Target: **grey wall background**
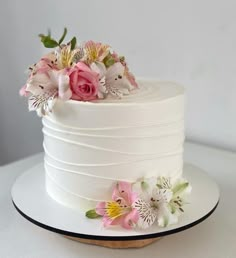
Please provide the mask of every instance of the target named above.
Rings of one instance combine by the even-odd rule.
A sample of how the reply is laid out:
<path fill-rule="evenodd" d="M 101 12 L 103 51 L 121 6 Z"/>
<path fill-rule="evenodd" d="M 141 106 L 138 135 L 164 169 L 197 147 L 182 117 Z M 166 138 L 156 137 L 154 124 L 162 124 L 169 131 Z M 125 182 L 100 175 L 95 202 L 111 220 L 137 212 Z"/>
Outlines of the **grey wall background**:
<path fill-rule="evenodd" d="M 0 164 L 7 163 L 38 152 L 42 150 L 42 144 L 41 123 L 34 113 L 27 112 L 26 100 L 19 97 L 17 93 L 27 78 L 24 72 L 29 65 L 37 61 L 45 51 L 40 44 L 37 34 L 41 32 L 46 33 L 49 26 L 55 36 L 59 37 L 64 27 L 67 26 L 69 30 L 69 38 L 75 34 L 81 41 L 92 39 L 109 43 L 117 52 L 122 53 L 126 56 L 133 71 L 137 76 L 158 78 L 178 81 L 186 87 L 187 93 L 186 120 L 186 132 L 187 138 L 236 151 L 236 125 L 235 121 L 236 99 L 236 2 L 228 0 L 221 1 L 205 0 L 185 0 L 171 1 L 151 0 L 147 1 L 123 0 L 116 1 L 102 0 L 97 1 L 87 0 L 59 1 L 47 0 L 35 1 L 21 0 L 11 0 L 0 3 L 0 72 Z"/>

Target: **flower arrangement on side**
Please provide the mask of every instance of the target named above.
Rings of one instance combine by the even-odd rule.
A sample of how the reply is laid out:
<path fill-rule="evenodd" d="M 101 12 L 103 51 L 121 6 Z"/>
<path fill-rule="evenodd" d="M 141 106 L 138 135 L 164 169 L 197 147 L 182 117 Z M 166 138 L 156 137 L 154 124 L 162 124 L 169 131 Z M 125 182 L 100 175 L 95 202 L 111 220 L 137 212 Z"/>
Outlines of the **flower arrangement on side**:
<path fill-rule="evenodd" d="M 184 197 L 191 192 L 191 186 L 186 180 L 182 178 L 172 184 L 170 178 L 162 177 L 155 178 L 143 179 L 132 184 L 125 182 L 118 182 L 115 186 L 112 194 L 111 201 L 105 202 L 99 202 L 96 206 L 96 208 L 86 212 L 86 216 L 89 218 L 97 218 L 102 217 L 103 226 L 107 227 L 113 225 L 119 225 L 126 229 L 138 228 L 145 229 L 155 224 L 161 227 L 165 227 L 169 225 L 177 223 L 179 215 L 184 212 L 183 206 L 186 204 Z"/>
<path fill-rule="evenodd" d="M 67 29 L 65 28 L 62 36 L 58 41 L 52 38 L 50 32 L 46 35 L 40 34 L 41 42 L 48 48 L 53 48 L 55 50 L 44 56 L 36 63 L 29 67 L 29 74 L 27 82 L 20 90 L 20 95 L 28 97 L 29 111 L 36 110 L 39 116 L 45 115 L 52 111 L 56 99 L 60 99 L 66 101 L 70 99 L 78 101 L 88 101 L 105 98 L 109 95 L 119 98 L 130 93 L 130 91 L 138 86 L 132 73 L 130 72 L 124 57 L 119 55 L 112 50 L 110 46 L 99 42 L 89 41 L 77 46 L 77 41 L 75 37 L 66 44 L 62 44 L 67 34 Z"/>

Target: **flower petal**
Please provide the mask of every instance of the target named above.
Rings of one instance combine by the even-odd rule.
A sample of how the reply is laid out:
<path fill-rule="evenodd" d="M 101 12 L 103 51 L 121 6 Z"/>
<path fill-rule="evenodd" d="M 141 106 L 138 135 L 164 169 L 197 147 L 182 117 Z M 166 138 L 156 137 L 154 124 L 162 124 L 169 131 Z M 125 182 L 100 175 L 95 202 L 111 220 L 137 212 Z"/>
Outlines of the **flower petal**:
<path fill-rule="evenodd" d="M 70 85 L 77 85 L 78 77 L 76 70 L 72 71 L 74 72 L 70 72 Z"/>
<path fill-rule="evenodd" d="M 104 216 L 105 212 L 106 204 L 106 202 L 99 202 L 96 206 L 95 210 L 97 214 L 98 214 L 102 216 Z"/>
<path fill-rule="evenodd" d="M 111 84 L 115 82 L 115 77 L 116 79 L 118 75 L 119 75 L 123 76 L 125 68 L 124 67 L 120 62 L 118 62 L 114 64 L 107 69 L 106 77 L 107 79 L 108 84 Z"/>
<path fill-rule="evenodd" d="M 61 74 L 60 76 L 59 74 L 58 83 L 58 93 L 59 97 L 63 100 L 69 100 L 71 98 L 72 94 L 72 92 L 69 85 L 69 77 L 70 76 L 66 75 Z"/>
<path fill-rule="evenodd" d="M 139 215 L 139 219 L 137 223 L 140 228 L 145 229 L 151 226 L 155 221 L 157 217 L 157 213 L 156 210 L 151 207 L 150 203 L 146 202 L 143 200 L 142 199 L 138 199 L 133 205 L 133 209 L 134 207 L 137 211 Z"/>
<path fill-rule="evenodd" d="M 103 226 L 106 227 L 110 226 L 111 225 L 115 225 L 115 220 L 112 220 L 111 218 L 104 216 L 102 220 L 103 222 Z"/>
<path fill-rule="evenodd" d="M 37 73 L 28 80 L 26 90 L 34 95 L 38 95 L 42 94 L 47 91 L 51 91 L 56 89 L 57 87 L 56 83 L 55 83 L 54 79 L 50 78 L 49 74 L 47 73 Z"/>
<path fill-rule="evenodd" d="M 47 111 L 46 109 L 47 113 L 49 112 L 52 112 L 53 106 L 55 105 L 57 98 L 51 97 L 53 98 L 49 98 L 47 102 Z"/>
<path fill-rule="evenodd" d="M 175 198 L 177 196 L 182 196 L 186 194 L 189 194 L 191 192 L 192 188 L 188 181 L 182 178 L 178 180 L 177 181 L 172 188 L 172 190 Z"/>
<path fill-rule="evenodd" d="M 28 100 L 28 105 L 29 111 L 33 111 L 36 110 L 38 115 L 41 116 L 45 115 L 53 110 L 52 109 L 52 108 L 55 102 L 55 98 L 57 94 L 57 90 L 50 90 L 52 91 L 47 91 L 41 94 L 37 95 L 32 95 Z"/>
<path fill-rule="evenodd" d="M 96 73 L 92 71 L 89 72 L 85 71 L 81 71 L 79 74 L 79 76 L 85 78 L 85 80 L 90 82 L 90 83 L 94 85 L 98 85 L 98 83 L 99 75 Z"/>
<path fill-rule="evenodd" d="M 82 99 L 82 97 L 81 97 L 76 94 L 72 92 L 72 94 L 71 99 L 74 100 L 81 101 Z"/>
<path fill-rule="evenodd" d="M 98 88 L 98 92 L 97 94 L 99 99 L 100 99 L 104 98 L 107 93 L 108 93 L 105 83 L 105 76 L 99 79 Z"/>
<path fill-rule="evenodd" d="M 133 184 L 132 189 L 135 192 L 137 192 L 138 196 L 147 202 L 149 202 L 152 195 L 153 189 L 157 188 L 156 187 L 156 185 L 157 179 L 153 177 L 149 178 L 142 179 Z"/>
<path fill-rule="evenodd" d="M 44 115 L 46 114 L 45 111 L 42 106 L 40 107 L 36 110 L 37 115 L 40 117 L 46 116 Z"/>
<path fill-rule="evenodd" d="M 152 192 L 152 195 L 151 196 L 158 205 L 161 203 L 169 203 L 173 196 L 173 192 L 169 189 L 159 189 L 156 187 L 155 187 Z"/>
<path fill-rule="evenodd" d="M 107 70 L 106 77 L 106 85 L 109 93 L 110 93 L 114 96 L 118 96 L 116 97 L 120 98 L 124 95 L 128 95 L 130 90 L 133 88 L 133 87 L 127 78 L 124 73 L 125 71 L 125 67 L 119 62 L 117 62 L 109 67 Z"/>
<path fill-rule="evenodd" d="M 131 84 L 134 88 L 138 88 L 138 85 L 133 74 L 128 71 L 126 74 L 127 78 Z"/>
<path fill-rule="evenodd" d="M 97 94 L 99 99 L 105 98 L 104 97 L 107 92 L 106 85 L 105 86 L 106 81 L 105 76 L 106 72 L 106 68 L 104 64 L 101 62 L 93 62 L 90 66 L 91 70 L 95 72 L 99 75 L 98 87 L 98 91 Z"/>
<path fill-rule="evenodd" d="M 127 182 L 123 182 L 121 181 L 122 182 L 118 182 L 114 188 L 112 195 L 112 200 L 117 201 L 119 199 L 123 201 L 128 205 L 132 205 L 131 200 L 132 191 L 131 184 Z"/>
<path fill-rule="evenodd" d="M 172 184 L 171 179 L 170 177 L 159 177 L 157 183 L 157 187 L 161 189 L 170 189 L 172 188 Z"/>
<path fill-rule="evenodd" d="M 89 66 L 82 62 L 78 62 L 75 67 L 76 70 L 76 68 L 83 71 L 87 71 L 87 72 L 91 73 L 91 70 Z"/>
<path fill-rule="evenodd" d="M 27 85 L 24 85 L 20 90 L 19 92 L 20 96 L 25 96 L 26 98 L 29 94 L 29 93 L 26 89 Z"/>
<path fill-rule="evenodd" d="M 169 208 L 165 205 L 163 205 L 158 211 L 157 218 L 157 222 L 160 227 L 165 227 L 170 225 L 175 224 L 178 222 L 178 217 L 176 213 L 172 214 Z"/>
<path fill-rule="evenodd" d="M 99 78 L 100 78 L 104 77 L 106 73 L 106 69 L 105 65 L 101 62 L 93 62 L 90 66 L 91 70 L 97 73 L 98 75 L 99 73 Z"/>
<path fill-rule="evenodd" d="M 139 218 L 139 214 L 137 210 L 135 209 L 134 209 L 126 215 L 124 217 L 121 224 L 122 227 L 128 229 L 132 229 L 134 225 L 138 222 Z"/>

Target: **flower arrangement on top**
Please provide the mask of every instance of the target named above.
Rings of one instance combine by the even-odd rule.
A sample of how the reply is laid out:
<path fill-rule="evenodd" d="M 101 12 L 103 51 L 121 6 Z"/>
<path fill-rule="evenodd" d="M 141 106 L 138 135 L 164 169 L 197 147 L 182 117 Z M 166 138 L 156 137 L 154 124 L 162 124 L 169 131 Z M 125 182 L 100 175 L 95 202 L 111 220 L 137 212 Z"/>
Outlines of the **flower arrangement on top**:
<path fill-rule="evenodd" d="M 39 62 L 29 67 L 29 75 L 26 84 L 21 88 L 20 95 L 28 97 L 29 111 L 36 110 L 38 115 L 42 116 L 50 113 L 57 98 L 65 101 L 70 99 L 80 101 L 88 101 L 105 98 L 110 95 L 120 98 L 124 95 L 128 95 L 131 90 L 138 87 L 134 77 L 130 72 L 124 57 L 119 55 L 112 50 L 110 46 L 102 43 L 97 43 L 93 41 L 89 41 L 77 46 L 76 36 L 66 44 L 62 44 L 67 34 L 67 29 L 65 28 L 62 36 L 58 41 L 52 38 L 50 32 L 46 35 L 40 34 L 41 41 L 46 48 L 56 48 L 52 52 L 42 57 Z"/>

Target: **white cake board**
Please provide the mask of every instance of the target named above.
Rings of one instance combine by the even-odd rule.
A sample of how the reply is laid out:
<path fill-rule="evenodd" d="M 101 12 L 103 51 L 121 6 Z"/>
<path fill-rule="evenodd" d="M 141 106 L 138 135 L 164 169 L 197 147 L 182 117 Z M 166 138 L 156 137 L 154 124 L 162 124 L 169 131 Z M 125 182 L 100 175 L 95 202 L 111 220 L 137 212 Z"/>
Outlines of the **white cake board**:
<path fill-rule="evenodd" d="M 161 228 L 154 226 L 146 230 L 126 230 L 119 227 L 104 228 L 101 223 L 101 219 L 89 219 L 85 217 L 85 214 L 64 206 L 53 200 L 47 193 L 45 187 L 45 176 L 43 162 L 30 169 L 16 179 L 11 191 L 13 204 L 19 213 L 29 221 L 45 229 L 76 239 L 84 240 L 104 241 L 112 241 L 149 240 L 157 238 L 182 231 L 194 226 L 206 219 L 213 213 L 217 206 L 219 201 L 219 189 L 216 183 L 203 171 L 199 168 L 188 164 L 184 164 L 184 172 L 183 176 L 189 181 L 192 186 L 192 192 L 188 199 L 189 203 L 184 206 L 185 211 L 179 218 L 178 224 L 170 226 L 166 228 Z"/>

